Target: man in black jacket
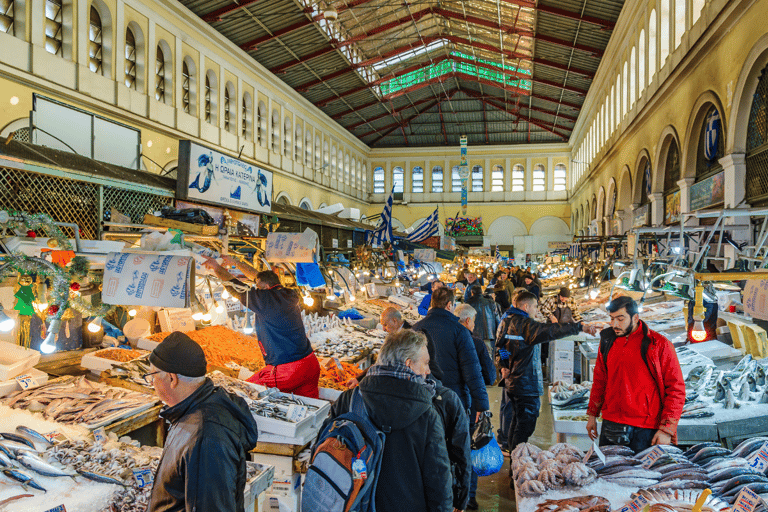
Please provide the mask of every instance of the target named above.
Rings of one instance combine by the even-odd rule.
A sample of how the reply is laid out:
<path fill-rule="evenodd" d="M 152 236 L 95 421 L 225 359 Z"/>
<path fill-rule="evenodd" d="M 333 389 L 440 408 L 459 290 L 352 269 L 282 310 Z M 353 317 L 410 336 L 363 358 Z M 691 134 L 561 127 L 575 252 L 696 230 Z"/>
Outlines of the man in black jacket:
<path fill-rule="evenodd" d="M 526 442 L 535 430 L 540 407 L 540 397 L 543 393 L 543 378 L 541 364 L 541 344 L 568 336 L 577 334 L 582 331 L 592 334 L 598 332 L 596 327 L 579 323 L 549 324 L 539 323 L 529 318 L 535 313 L 538 300 L 531 292 L 522 291 L 515 297 L 515 305 L 509 309 L 499 328 L 496 344 L 501 366 L 510 370 L 506 380 L 506 391 L 514 406 L 514 417 L 507 440 L 510 450 L 514 449 L 518 444 Z"/>
<path fill-rule="evenodd" d="M 170 423 L 163 452 L 154 480 L 148 512 L 219 511 L 244 512 L 244 489 L 246 481 L 246 461 L 249 453 L 256 445 L 258 436 L 256 423 L 247 405 L 242 398 L 232 395 L 217 387 L 205 377 L 207 362 L 201 347 L 182 332 L 173 332 L 150 354 L 150 372 L 143 377 L 154 386 L 157 396 L 168 406 L 159 415 Z"/>
<path fill-rule="evenodd" d="M 429 358 L 424 335 L 410 330 L 402 330 L 388 336 L 379 354 L 377 362 L 360 382 L 359 386 L 367 412 L 373 424 L 387 433 L 375 499 L 376 511 L 381 512 L 400 512 L 405 509 L 416 512 L 450 512 L 454 510 L 451 486 L 452 479 L 444 423 L 457 421 L 449 415 L 442 420 L 438 407 L 432 407 L 436 397 L 436 385 L 422 377 L 429 373 Z M 323 428 L 340 415 L 349 412 L 353 389 L 344 392 L 334 404 Z M 467 489 L 469 475 L 461 477 Z M 465 458 L 469 457 L 468 434 Z"/>

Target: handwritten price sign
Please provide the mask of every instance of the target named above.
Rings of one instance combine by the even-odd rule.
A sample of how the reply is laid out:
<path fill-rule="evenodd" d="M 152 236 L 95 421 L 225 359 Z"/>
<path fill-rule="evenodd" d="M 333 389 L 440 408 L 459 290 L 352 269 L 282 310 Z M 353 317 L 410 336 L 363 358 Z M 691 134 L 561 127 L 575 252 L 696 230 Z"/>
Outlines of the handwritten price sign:
<path fill-rule="evenodd" d="M 15 378 L 22 390 L 32 389 L 38 386 L 38 384 L 34 377 L 30 374 L 23 374 Z"/>
<path fill-rule="evenodd" d="M 154 473 L 150 467 L 142 467 L 144 468 L 133 469 L 133 473 L 139 487 L 142 488 L 149 485 L 152 485 L 154 477 Z"/>

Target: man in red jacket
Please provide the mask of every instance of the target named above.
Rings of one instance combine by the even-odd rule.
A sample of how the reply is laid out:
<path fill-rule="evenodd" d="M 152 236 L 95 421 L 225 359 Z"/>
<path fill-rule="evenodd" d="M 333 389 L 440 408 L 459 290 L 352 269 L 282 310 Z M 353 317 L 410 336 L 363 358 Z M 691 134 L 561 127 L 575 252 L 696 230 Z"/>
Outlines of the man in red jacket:
<path fill-rule="evenodd" d="M 680 365 L 671 342 L 658 333 L 651 330 L 639 319 L 637 303 L 629 297 L 623 296 L 612 300 L 607 307 L 611 317 L 611 327 L 602 331 L 600 344 L 588 409 L 587 432 L 593 440 L 597 438 L 596 416 L 603 415 L 600 445 L 618 444 L 628 446 L 637 453 L 655 444 L 675 444 L 677 440 L 677 427 L 685 402 L 685 386 Z"/>

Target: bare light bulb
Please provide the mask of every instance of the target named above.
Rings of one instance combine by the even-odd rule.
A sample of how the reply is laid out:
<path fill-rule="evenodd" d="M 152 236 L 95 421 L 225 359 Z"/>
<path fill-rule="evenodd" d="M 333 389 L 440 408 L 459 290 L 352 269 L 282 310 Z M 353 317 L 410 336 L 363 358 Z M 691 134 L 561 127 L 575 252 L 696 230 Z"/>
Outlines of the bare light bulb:
<path fill-rule="evenodd" d="M 94 333 L 95 333 L 99 332 L 102 328 L 102 319 L 101 317 L 97 317 L 96 319 L 89 323 L 87 327 L 89 332 Z"/>
<path fill-rule="evenodd" d="M 314 300 L 310 295 L 306 295 L 303 297 L 303 301 L 306 306 L 311 307 L 314 305 Z"/>
<path fill-rule="evenodd" d="M 216 313 L 220 314 L 223 313 L 225 308 L 224 307 L 222 304 L 217 302 L 215 306 L 215 309 Z"/>
<path fill-rule="evenodd" d="M 210 312 L 207 312 L 202 315 L 202 321 L 205 322 L 210 322 L 212 318 L 212 316 Z"/>
<path fill-rule="evenodd" d="M 691 337 L 696 341 L 703 341 L 706 339 L 707 335 L 706 331 L 701 320 L 696 320 L 694 323 L 693 328 L 691 333 Z"/>
<path fill-rule="evenodd" d="M 15 325 L 15 320 L 9 317 L 5 314 L 3 310 L 2 305 L 0 305 L 0 332 L 8 332 L 12 330 Z"/>
<path fill-rule="evenodd" d="M 202 320 L 203 316 L 203 313 L 201 312 L 197 312 L 192 314 L 192 318 L 194 321 L 198 321 Z"/>
<path fill-rule="evenodd" d="M 225 300 L 231 297 L 230 296 L 229 292 L 225 289 L 224 289 L 221 294 L 221 298 L 224 300 Z"/>
<path fill-rule="evenodd" d="M 350 302 L 354 302 L 355 300 L 355 296 L 351 295 L 349 298 L 349 300 Z"/>
<path fill-rule="evenodd" d="M 253 333 L 254 332 L 254 328 L 251 322 L 250 315 L 250 314 L 246 312 L 246 322 L 243 331 L 244 334 L 249 335 Z"/>
<path fill-rule="evenodd" d="M 595 288 L 590 291 L 589 295 L 591 299 L 596 299 L 599 294 L 599 290 Z"/>
<path fill-rule="evenodd" d="M 55 333 L 49 332 L 43 342 L 39 347 L 41 352 L 45 354 L 49 354 L 54 352 L 56 347 L 54 342 L 55 340 Z"/>
<path fill-rule="evenodd" d="M 137 311 L 136 309 L 132 309 L 128 311 L 129 318 L 130 317 L 135 317 L 137 315 Z"/>

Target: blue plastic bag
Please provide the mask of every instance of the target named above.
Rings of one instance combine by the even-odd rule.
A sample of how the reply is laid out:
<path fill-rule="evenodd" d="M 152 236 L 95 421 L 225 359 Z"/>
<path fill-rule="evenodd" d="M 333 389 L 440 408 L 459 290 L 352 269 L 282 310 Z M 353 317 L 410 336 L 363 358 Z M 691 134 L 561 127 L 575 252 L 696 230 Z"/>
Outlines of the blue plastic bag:
<path fill-rule="evenodd" d="M 479 449 L 471 451 L 471 461 L 474 472 L 479 476 L 489 476 L 498 472 L 502 469 L 504 462 L 504 456 L 495 438 L 496 437 L 492 437 L 489 442 Z"/>

